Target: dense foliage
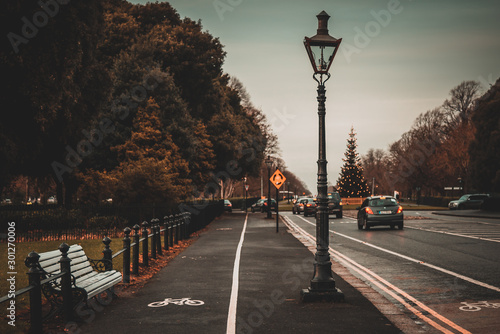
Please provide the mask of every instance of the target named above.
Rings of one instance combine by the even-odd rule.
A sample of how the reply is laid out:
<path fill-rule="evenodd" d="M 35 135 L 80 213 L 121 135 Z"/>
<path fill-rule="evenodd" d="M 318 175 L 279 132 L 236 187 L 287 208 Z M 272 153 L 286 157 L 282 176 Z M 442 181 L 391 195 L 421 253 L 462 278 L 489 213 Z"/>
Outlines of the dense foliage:
<path fill-rule="evenodd" d="M 98 1 L 94 0 L 75 0 L 62 5 L 55 1 L 42 6 L 27 0 L 7 0 L 0 6 L 0 19 L 4 38 L 0 58 L 3 90 L 0 99 L 5 112 L 0 114 L 0 192 L 21 174 L 29 177 L 43 196 L 52 183 L 56 185 L 59 203 L 69 204 L 76 199 L 86 203 L 97 203 L 109 198 L 121 204 L 152 202 L 173 202 L 218 191 L 219 182 L 259 174 L 265 154 L 272 152 L 276 142 L 261 111 L 251 106 L 241 84 L 237 85 L 222 69 L 225 53 L 218 39 L 204 31 L 200 22 L 184 19 L 166 2 L 133 5 L 123 0 Z"/>

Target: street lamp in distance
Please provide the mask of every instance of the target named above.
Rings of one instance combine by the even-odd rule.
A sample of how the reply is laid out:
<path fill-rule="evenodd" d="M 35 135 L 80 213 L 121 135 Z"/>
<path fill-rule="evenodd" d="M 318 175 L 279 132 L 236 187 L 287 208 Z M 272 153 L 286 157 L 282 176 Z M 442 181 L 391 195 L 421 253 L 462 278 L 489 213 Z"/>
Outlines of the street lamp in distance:
<path fill-rule="evenodd" d="M 313 78 L 318 84 L 317 93 L 319 124 L 319 145 L 317 167 L 318 165 L 317 190 L 316 237 L 316 250 L 314 264 L 314 275 L 310 282 L 310 287 L 301 291 L 301 299 L 306 302 L 323 300 L 330 301 L 340 301 L 344 299 L 344 295 L 336 286 L 332 273 L 329 252 L 329 222 L 327 184 L 326 138 L 325 121 L 326 109 L 325 105 L 326 97 L 324 84 L 331 76 L 329 71 L 339 47 L 342 39 L 336 39 L 328 34 L 328 21 L 330 17 L 324 10 L 317 15 L 318 25 L 317 34 L 311 38 L 305 37 L 304 44 L 310 61 L 314 71 Z"/>
<path fill-rule="evenodd" d="M 267 208 L 267 218 L 270 219 L 272 218 L 271 209 L 271 184 L 270 180 L 271 176 L 270 174 L 271 168 L 273 164 L 273 160 L 271 158 L 269 154 L 265 160 L 265 163 L 268 169 L 268 189 Z"/>

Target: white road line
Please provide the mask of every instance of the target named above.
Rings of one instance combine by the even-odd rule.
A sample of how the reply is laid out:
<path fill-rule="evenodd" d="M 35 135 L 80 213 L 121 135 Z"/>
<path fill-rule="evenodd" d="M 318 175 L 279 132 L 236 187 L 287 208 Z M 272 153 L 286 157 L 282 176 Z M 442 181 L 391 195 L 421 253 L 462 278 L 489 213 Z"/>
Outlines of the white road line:
<path fill-rule="evenodd" d="M 229 308 L 228 312 L 227 327 L 226 334 L 236 334 L 236 316 L 237 304 L 239 285 L 239 269 L 240 265 L 241 251 L 243 244 L 244 240 L 244 236 L 246 231 L 248 217 L 247 213 L 245 220 L 239 243 L 237 247 L 234 266 L 233 271 L 233 277 Z"/>
<path fill-rule="evenodd" d="M 419 307 L 425 312 L 427 312 L 445 324 L 463 334 L 471 334 L 471 333 L 435 311 L 402 290 L 400 289 L 365 267 L 359 264 L 350 258 L 330 248 L 330 254 L 345 266 L 357 272 L 370 282 L 374 284 L 402 304 L 410 311 L 430 325 L 442 332 L 448 334 L 453 334 L 453 332 L 445 328 L 433 320 L 427 317 L 424 313 L 413 306 L 407 301 L 410 301 Z M 315 242 L 315 238 L 290 220 L 288 217 L 285 217 L 289 226 L 301 234 L 314 243 Z M 307 220 L 303 219 L 310 224 Z"/>
<path fill-rule="evenodd" d="M 423 265 L 436 270 L 450 275 L 485 288 L 499 292 L 500 292 L 500 288 L 491 285 L 474 279 L 454 272 L 425 262 L 387 249 L 377 246 L 362 240 L 351 237 L 341 233 L 330 230 L 330 232 L 343 237 L 362 244 L 373 248 L 399 257 L 409 261 Z M 309 224 L 314 226 L 316 225 L 303 218 L 299 217 Z"/>

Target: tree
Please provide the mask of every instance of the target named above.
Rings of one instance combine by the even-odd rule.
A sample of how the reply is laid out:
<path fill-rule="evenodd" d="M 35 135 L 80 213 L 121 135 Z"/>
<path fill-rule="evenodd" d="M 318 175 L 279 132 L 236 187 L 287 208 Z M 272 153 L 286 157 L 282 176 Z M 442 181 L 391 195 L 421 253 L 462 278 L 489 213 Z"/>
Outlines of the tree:
<path fill-rule="evenodd" d="M 462 83 L 455 87 L 450 91 L 450 99 L 445 100 L 443 107 L 446 112 L 444 121 L 447 123 L 447 127 L 452 129 L 461 122 L 467 122 L 470 120 L 479 91 L 481 87 L 480 83 L 476 81 L 463 81 Z"/>
<path fill-rule="evenodd" d="M 363 169 L 361 165 L 361 160 L 356 151 L 357 145 L 355 132 L 352 126 L 349 134 L 349 138 L 347 141 L 347 149 L 345 153 L 344 165 L 341 170 L 339 178 L 337 182 L 337 188 L 341 197 L 365 197 L 369 195 L 369 192 L 367 184 L 363 176 Z"/>
<path fill-rule="evenodd" d="M 370 190 L 374 189 L 374 194 L 390 194 L 393 190 L 387 181 L 390 178 L 389 173 L 389 157 L 387 153 L 381 149 L 370 149 L 365 155 L 361 157 L 362 164 L 364 172 L 364 176 L 368 183 L 375 181 L 375 186 L 372 186 Z"/>
<path fill-rule="evenodd" d="M 471 143 L 469 148 L 471 176 L 470 185 L 475 191 L 484 192 L 500 193 L 500 79 L 498 79 L 494 85 L 478 100 L 477 107 L 472 118 L 472 122 L 476 128 L 475 136 Z"/>
<path fill-rule="evenodd" d="M 133 204 L 160 203 L 172 206 L 189 196 L 188 189 L 191 181 L 186 177 L 189 173 L 188 163 L 180 156 L 179 149 L 173 142 L 171 136 L 163 131 L 159 117 L 159 107 L 151 97 L 144 108 L 139 108 L 133 122 L 133 127 L 130 137 L 125 143 L 113 147 L 111 151 L 116 151 L 119 162 L 118 166 L 109 172 L 105 170 L 100 172 L 90 170 L 82 175 L 82 179 L 87 181 L 84 192 L 89 199 L 100 197 L 95 194 L 95 187 L 101 188 L 110 192 L 114 202 L 127 205 Z M 89 183 L 96 186 L 89 188 Z"/>
<path fill-rule="evenodd" d="M 80 131 L 88 124 L 88 119 L 96 113 L 108 92 L 109 82 L 107 69 L 97 61 L 96 51 L 102 37 L 103 9 L 100 0 L 79 1 L 66 5 L 56 2 L 44 4 L 42 9 L 39 2 L 21 0 L 2 2 L 0 12 L 1 31 L 4 38 L 1 44 L 0 57 L 0 66 L 2 85 L 0 103 L 6 112 L 0 114 L 0 129 L 2 144 L 0 148 L 0 158 L 7 162 L 0 171 L 0 189 L 5 177 L 11 177 L 17 174 L 43 178 L 52 173 L 51 162 L 64 160 L 67 145 L 73 147 L 83 136 Z M 66 188 L 67 200 L 71 200 L 72 190 L 70 177 L 67 173 L 63 179 Z M 47 17 L 44 22 L 27 22 L 35 18 Z M 58 181 L 59 189 L 62 184 Z"/>

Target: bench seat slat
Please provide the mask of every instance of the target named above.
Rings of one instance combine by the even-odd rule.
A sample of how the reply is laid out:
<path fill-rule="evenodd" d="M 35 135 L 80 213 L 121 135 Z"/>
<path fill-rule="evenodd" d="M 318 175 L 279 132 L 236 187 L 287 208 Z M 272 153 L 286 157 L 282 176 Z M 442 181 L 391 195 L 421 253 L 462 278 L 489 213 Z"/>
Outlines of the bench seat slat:
<path fill-rule="evenodd" d="M 122 280 L 122 274 L 115 270 L 100 272 L 94 270 L 83 249 L 80 245 L 71 245 L 67 255 L 71 260 L 70 264 L 71 268 L 71 273 L 75 279 L 75 284 L 77 287 L 85 289 L 87 293 L 87 298 L 91 298 L 96 295 L 114 286 Z M 47 272 L 51 274 L 56 274 L 60 272 L 60 266 L 59 261 L 61 257 L 61 252 L 58 250 L 41 253 L 40 256 L 40 266 Z M 57 290 L 60 290 L 60 279 L 58 279 L 53 287 Z"/>
<path fill-rule="evenodd" d="M 99 293 L 120 282 L 122 278 L 121 273 L 114 271 L 109 271 L 107 272 L 99 273 L 96 275 L 81 282 L 77 282 L 77 286 L 79 286 L 83 288 L 87 291 L 89 298 Z"/>

